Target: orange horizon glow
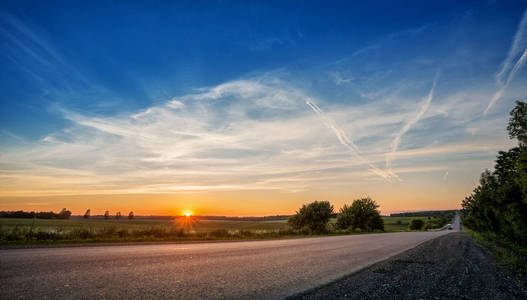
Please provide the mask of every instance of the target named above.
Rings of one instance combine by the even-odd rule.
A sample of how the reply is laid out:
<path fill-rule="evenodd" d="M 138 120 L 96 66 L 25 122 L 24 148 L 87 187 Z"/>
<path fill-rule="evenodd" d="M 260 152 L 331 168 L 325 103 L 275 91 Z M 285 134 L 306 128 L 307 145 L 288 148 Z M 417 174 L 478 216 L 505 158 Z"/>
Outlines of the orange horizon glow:
<path fill-rule="evenodd" d="M 112 215 L 119 211 L 123 214 L 133 211 L 136 216 L 162 215 L 167 216 L 203 216 L 207 215 L 226 216 L 256 216 L 289 215 L 293 214 L 304 204 L 317 200 L 323 200 L 328 201 L 333 205 L 336 212 L 345 204 L 350 204 L 354 199 L 369 196 L 380 205 L 379 210 L 385 215 L 393 212 L 427 210 L 438 210 L 459 209 L 461 201 L 467 194 L 467 188 L 462 185 L 451 185 L 449 189 L 424 185 L 413 186 L 404 182 L 394 186 L 388 186 L 383 189 L 373 185 L 356 186 L 352 189 L 326 190 L 315 189 L 308 191 L 294 193 L 278 191 L 245 191 L 211 192 L 172 194 L 121 194 L 99 195 L 78 195 L 23 197 L 6 197 L 0 194 L 0 210 L 51 211 L 57 212 L 64 208 L 69 209 L 73 215 L 82 215 L 87 209 L 91 209 L 92 215 L 102 215 L 107 209 Z M 440 192 L 430 193 L 432 189 Z"/>

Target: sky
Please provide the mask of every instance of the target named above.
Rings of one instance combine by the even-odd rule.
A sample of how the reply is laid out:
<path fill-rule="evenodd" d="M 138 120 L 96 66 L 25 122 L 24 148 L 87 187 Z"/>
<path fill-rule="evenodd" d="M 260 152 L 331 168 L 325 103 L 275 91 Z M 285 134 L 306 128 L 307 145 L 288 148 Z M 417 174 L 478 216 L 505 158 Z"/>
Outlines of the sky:
<path fill-rule="evenodd" d="M 358 198 L 369 196 L 379 204 L 381 212 L 459 208 L 462 200 L 475 188 L 482 170 L 492 169 L 497 152 L 517 145 L 505 132 L 509 114 L 516 100 L 527 101 L 527 1 L 251 1 L 47 1 L 3 1 L 0 9 L 0 210 L 59 210 L 64 207 L 79 215 L 89 208 L 96 213 L 134 210 L 135 214 L 177 215 L 188 209 L 196 214 L 254 216 L 292 213 L 304 203 L 320 200 L 328 200 L 337 208 Z"/>

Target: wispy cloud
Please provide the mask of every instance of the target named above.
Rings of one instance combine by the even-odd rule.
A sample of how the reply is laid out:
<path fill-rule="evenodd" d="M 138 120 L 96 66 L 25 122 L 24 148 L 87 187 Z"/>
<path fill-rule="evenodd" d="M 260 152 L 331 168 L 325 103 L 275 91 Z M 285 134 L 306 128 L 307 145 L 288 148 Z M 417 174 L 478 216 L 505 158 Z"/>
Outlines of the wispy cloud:
<path fill-rule="evenodd" d="M 424 139 L 413 136 L 410 129 L 420 120 L 425 128 L 424 113 L 445 119 L 444 126 L 458 126 L 456 119 L 466 119 L 472 110 L 446 104 L 439 108 L 430 109 L 436 83 L 415 110 L 415 101 L 401 99 L 399 110 L 388 110 L 384 99 L 360 105 L 332 104 L 325 112 L 315 103 L 328 104 L 327 100 L 313 97 L 309 92 L 276 77 L 262 76 L 227 82 L 216 86 L 199 89 L 194 93 L 171 98 L 165 102 L 136 112 L 107 117 L 95 116 L 61 107 L 60 112 L 72 125 L 34 142 L 29 142 L 4 149 L 0 154 L 0 188 L 5 195 L 123 194 L 136 193 L 180 193 L 239 190 L 305 191 L 316 188 L 343 187 L 353 184 L 393 181 L 396 175 L 456 169 L 447 162 L 432 165 L 415 159 L 421 157 L 444 158 L 469 153 L 481 153 L 492 156 L 489 146 L 501 143 L 432 145 L 440 134 Z M 388 167 L 392 174 L 375 166 L 384 162 L 387 156 L 398 161 L 397 168 Z M 411 147 L 403 151 L 398 150 L 403 138 Z M 405 124 L 401 130 L 393 131 L 401 122 Z M 353 140 L 347 132 L 354 132 Z M 335 145 L 335 136 L 340 144 Z"/>
<path fill-rule="evenodd" d="M 414 116 L 407 120 L 403 127 L 399 131 L 394 138 L 391 144 L 391 151 L 386 156 L 386 169 L 388 173 L 395 177 L 398 176 L 392 172 L 391 161 L 395 153 L 397 152 L 401 139 L 405 133 L 409 131 L 411 127 L 417 123 L 423 116 L 430 106 L 433 96 L 436 85 L 437 79 L 435 79 L 429 92 L 427 96 L 419 103 L 418 108 Z"/>
<path fill-rule="evenodd" d="M 337 137 L 340 143 L 350 150 L 353 156 L 360 161 L 368 166 L 373 173 L 379 176 L 388 181 L 394 176 L 392 174 L 388 174 L 375 166 L 361 155 L 358 148 L 346 134 L 342 128 L 335 123 L 333 119 L 324 114 L 324 113 L 316 104 L 309 100 L 306 100 L 306 104 L 319 116 L 320 116 L 324 123 L 328 128 L 332 130 Z"/>
<path fill-rule="evenodd" d="M 0 34 L 4 36 L 9 41 L 12 46 L 11 51 L 11 55 L 4 53 L 17 63 L 27 66 L 28 70 L 32 69 L 31 64 L 38 63 L 44 67 L 54 71 L 67 74 L 69 78 L 73 77 L 77 80 L 87 84 L 90 82 L 83 75 L 65 61 L 63 57 L 55 47 L 52 42 L 45 38 L 43 33 L 37 33 L 36 29 L 12 15 L 5 12 L 1 12 L 0 17 L 4 24 L 0 30 Z M 20 53 L 27 54 L 22 58 L 18 58 Z M 28 56 L 34 60 L 26 62 Z M 41 77 L 40 78 L 45 80 L 45 78 Z"/>
<path fill-rule="evenodd" d="M 350 83 L 355 79 L 353 78 L 344 78 L 341 73 L 337 71 L 332 74 L 334 79 L 335 83 L 337 86 L 343 84 Z"/>
<path fill-rule="evenodd" d="M 486 115 L 490 109 L 503 95 L 503 94 L 520 69 L 525 65 L 525 61 L 527 58 L 527 11 L 526 9 L 519 24 L 511 46 L 504 61 L 503 62 L 501 68 L 496 75 L 496 82 L 499 87 L 491 99 L 484 112 Z"/>

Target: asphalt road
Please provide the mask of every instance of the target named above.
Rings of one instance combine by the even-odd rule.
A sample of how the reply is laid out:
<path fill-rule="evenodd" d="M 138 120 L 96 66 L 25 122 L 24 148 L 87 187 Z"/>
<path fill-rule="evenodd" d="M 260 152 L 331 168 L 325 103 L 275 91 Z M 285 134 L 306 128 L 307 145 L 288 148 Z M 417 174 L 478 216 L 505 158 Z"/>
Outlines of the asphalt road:
<path fill-rule="evenodd" d="M 281 298 L 328 283 L 374 263 L 414 247 L 419 244 L 450 232 L 446 230 L 439 232 L 411 232 L 278 240 L 187 244 L 125 245 L 0 250 L 0 299 L 51 298 L 225 298 Z"/>

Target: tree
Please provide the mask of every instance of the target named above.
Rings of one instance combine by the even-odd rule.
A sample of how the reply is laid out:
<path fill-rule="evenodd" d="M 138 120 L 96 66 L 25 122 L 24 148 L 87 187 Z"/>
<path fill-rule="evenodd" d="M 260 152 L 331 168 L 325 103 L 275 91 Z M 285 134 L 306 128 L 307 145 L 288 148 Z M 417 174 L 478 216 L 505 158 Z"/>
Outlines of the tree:
<path fill-rule="evenodd" d="M 87 209 L 87 210 L 84 215 L 83 218 L 87 219 L 90 218 L 90 211 L 91 213 L 90 209 Z"/>
<path fill-rule="evenodd" d="M 424 225 L 424 221 L 421 219 L 414 218 L 410 221 L 409 225 L 409 229 L 414 230 L 420 230 L 422 229 Z"/>
<path fill-rule="evenodd" d="M 288 219 L 288 223 L 292 228 L 297 229 L 307 228 L 309 230 L 314 233 L 321 233 L 326 231 L 327 224 L 333 213 L 333 206 L 327 201 L 315 201 L 307 205 L 305 203 L 296 214 Z"/>
<path fill-rule="evenodd" d="M 109 217 L 109 211 L 105 211 L 104 216 L 104 217 L 106 221 Z"/>
<path fill-rule="evenodd" d="M 341 229 L 354 229 L 359 228 L 368 231 L 379 229 L 380 230 L 384 230 L 384 223 L 377 208 L 379 207 L 374 200 L 368 197 L 354 200 L 351 206 L 345 205 L 340 209 L 340 213 L 337 219 L 337 227 Z"/>
<path fill-rule="evenodd" d="M 133 211 L 131 211 L 128 216 L 128 219 L 133 219 L 134 218 L 134 214 Z"/>
<path fill-rule="evenodd" d="M 117 212 L 115 217 L 116 219 L 120 219 L 121 217 L 121 212 Z"/>
<path fill-rule="evenodd" d="M 71 215 L 71 211 L 67 210 L 65 209 L 67 208 L 63 208 L 56 216 L 57 219 L 69 219 Z"/>
<path fill-rule="evenodd" d="M 527 145 L 527 104 L 520 101 L 516 101 L 516 105 L 514 109 L 510 113 L 510 117 L 507 129 L 509 133 L 509 137 L 512 139 L 517 138 L 520 145 Z"/>
<path fill-rule="evenodd" d="M 468 197 L 462 201 L 462 214 L 464 226 L 487 236 L 493 236 L 522 245 L 527 246 L 527 104 L 518 101 L 515 108 L 510 112 L 511 116 L 507 128 L 510 138 L 517 138 L 519 146 L 506 151 L 499 151 L 493 171 L 486 170 L 482 173 L 479 184 Z"/>

